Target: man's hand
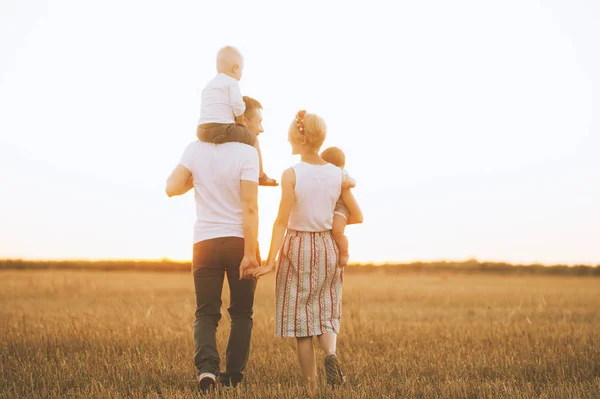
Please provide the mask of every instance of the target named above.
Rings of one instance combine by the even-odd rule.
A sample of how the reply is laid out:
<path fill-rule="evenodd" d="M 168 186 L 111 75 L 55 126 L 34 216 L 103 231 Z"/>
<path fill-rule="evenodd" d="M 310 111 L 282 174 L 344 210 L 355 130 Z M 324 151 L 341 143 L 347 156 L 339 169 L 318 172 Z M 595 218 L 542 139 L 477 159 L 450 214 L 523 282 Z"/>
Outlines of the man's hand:
<path fill-rule="evenodd" d="M 259 268 L 259 264 L 256 256 L 247 256 L 245 255 L 242 260 L 240 264 L 239 275 L 240 273 L 240 280 L 245 279 L 254 279 L 253 270 Z"/>

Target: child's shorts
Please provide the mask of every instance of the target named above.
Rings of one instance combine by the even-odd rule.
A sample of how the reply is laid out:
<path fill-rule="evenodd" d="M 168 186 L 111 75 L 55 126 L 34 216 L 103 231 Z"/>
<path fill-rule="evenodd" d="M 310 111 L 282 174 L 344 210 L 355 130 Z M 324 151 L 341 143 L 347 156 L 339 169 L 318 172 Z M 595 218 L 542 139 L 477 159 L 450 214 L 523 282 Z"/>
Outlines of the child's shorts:
<path fill-rule="evenodd" d="M 342 199 L 340 197 L 337 202 L 334 211 L 334 213 L 343 217 L 347 220 L 349 217 L 349 211 Z"/>
<path fill-rule="evenodd" d="M 241 125 L 235 124 L 206 123 L 198 126 L 197 131 L 197 136 L 200 141 L 218 144 L 234 142 L 237 142 L 249 145 L 254 146 L 256 142 L 256 135 L 246 127 Z"/>

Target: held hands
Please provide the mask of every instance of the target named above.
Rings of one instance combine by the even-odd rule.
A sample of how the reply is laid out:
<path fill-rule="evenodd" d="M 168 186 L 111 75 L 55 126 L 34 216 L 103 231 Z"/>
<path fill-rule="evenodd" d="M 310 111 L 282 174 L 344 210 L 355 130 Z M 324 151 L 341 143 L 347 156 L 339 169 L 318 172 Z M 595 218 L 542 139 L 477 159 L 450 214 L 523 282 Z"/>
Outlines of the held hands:
<path fill-rule="evenodd" d="M 273 263 L 267 263 L 267 265 L 253 270 L 252 272 L 254 276 L 255 279 L 258 279 L 263 276 L 275 270 L 275 264 Z"/>
<path fill-rule="evenodd" d="M 256 257 L 254 256 L 249 256 L 245 255 L 242 260 L 240 264 L 239 274 L 240 276 L 240 280 L 245 279 L 255 279 L 254 272 L 260 266 Z"/>

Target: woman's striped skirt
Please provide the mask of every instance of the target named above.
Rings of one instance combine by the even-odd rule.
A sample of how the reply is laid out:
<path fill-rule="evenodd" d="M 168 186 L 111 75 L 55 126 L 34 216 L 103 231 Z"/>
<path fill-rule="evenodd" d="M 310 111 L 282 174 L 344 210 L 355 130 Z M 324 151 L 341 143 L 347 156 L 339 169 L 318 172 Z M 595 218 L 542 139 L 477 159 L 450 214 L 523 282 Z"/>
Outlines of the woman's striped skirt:
<path fill-rule="evenodd" d="M 337 267 L 338 259 L 338 248 L 330 231 L 322 232 L 301 232 L 288 229 L 279 257 L 276 279 L 276 336 L 285 337 L 304 337 L 320 335 L 326 332 L 339 332 L 342 309 L 342 293 L 343 269 Z"/>

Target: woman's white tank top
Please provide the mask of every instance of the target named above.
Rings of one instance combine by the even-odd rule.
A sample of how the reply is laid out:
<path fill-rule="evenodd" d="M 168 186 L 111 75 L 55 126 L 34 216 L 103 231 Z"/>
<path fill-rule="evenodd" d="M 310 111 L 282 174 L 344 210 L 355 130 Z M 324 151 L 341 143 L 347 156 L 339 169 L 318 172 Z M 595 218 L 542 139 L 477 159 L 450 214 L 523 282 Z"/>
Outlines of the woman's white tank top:
<path fill-rule="evenodd" d="M 301 162 L 293 167 L 296 176 L 295 195 L 295 201 L 288 222 L 288 228 L 299 231 L 312 232 L 320 232 L 332 229 L 334 210 L 341 193 L 342 175 L 342 170 L 331 164 L 317 165 Z"/>

